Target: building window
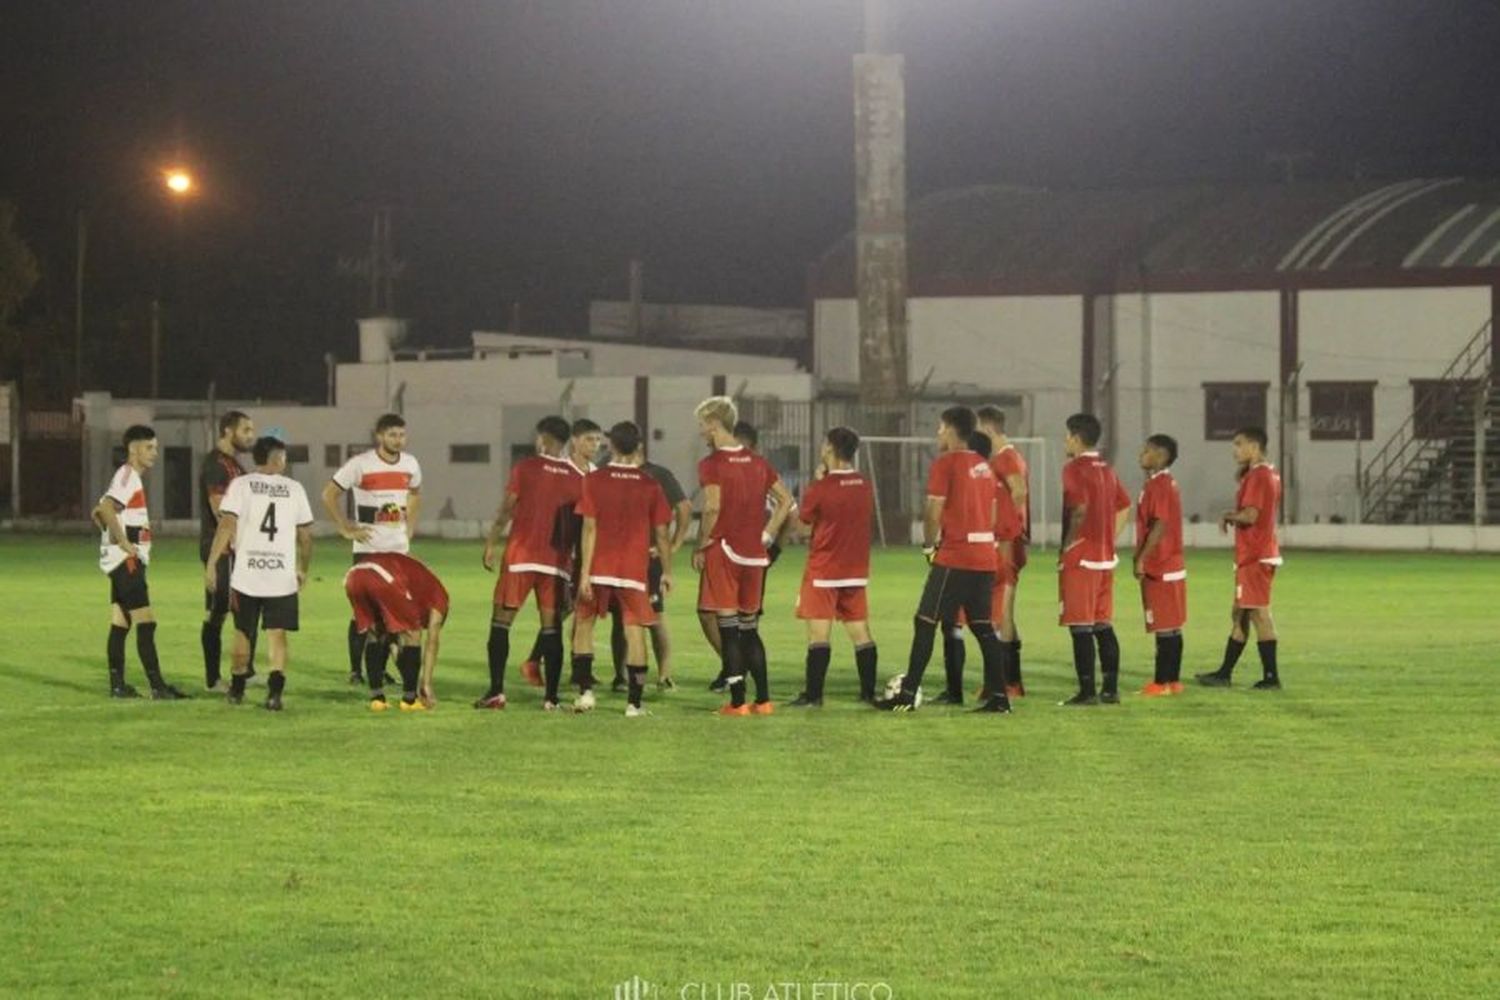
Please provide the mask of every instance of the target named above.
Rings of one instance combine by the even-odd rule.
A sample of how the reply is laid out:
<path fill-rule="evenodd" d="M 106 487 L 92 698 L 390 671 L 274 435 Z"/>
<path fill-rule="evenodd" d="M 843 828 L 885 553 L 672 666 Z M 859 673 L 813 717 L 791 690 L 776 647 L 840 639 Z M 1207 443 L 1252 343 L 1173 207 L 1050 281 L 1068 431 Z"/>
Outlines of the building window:
<path fill-rule="evenodd" d="M 1310 439 L 1317 441 L 1368 441 L 1373 439 L 1373 398 L 1374 382 L 1310 382 Z"/>
<path fill-rule="evenodd" d="M 305 444 L 289 444 L 286 449 L 287 461 L 289 465 L 306 464 L 309 460 L 310 455 L 309 446 Z"/>
<path fill-rule="evenodd" d="M 1253 383 L 1204 383 L 1205 401 L 1205 440 L 1224 441 L 1231 440 L 1238 429 L 1247 426 L 1265 427 L 1268 382 Z"/>
<path fill-rule="evenodd" d="M 457 464 L 488 464 L 490 460 L 490 444 L 452 444 L 450 448 L 450 463 Z"/>
<path fill-rule="evenodd" d="M 1465 397 L 1475 392 L 1478 383 L 1472 380 L 1413 379 L 1411 383 L 1413 390 L 1413 431 L 1416 438 L 1435 439 L 1451 438 L 1472 432 L 1472 417 L 1463 416 L 1474 412 Z"/>
<path fill-rule="evenodd" d="M 342 463 L 342 450 L 340 446 L 336 444 L 327 444 L 324 449 L 324 461 L 325 467 L 337 469 Z"/>

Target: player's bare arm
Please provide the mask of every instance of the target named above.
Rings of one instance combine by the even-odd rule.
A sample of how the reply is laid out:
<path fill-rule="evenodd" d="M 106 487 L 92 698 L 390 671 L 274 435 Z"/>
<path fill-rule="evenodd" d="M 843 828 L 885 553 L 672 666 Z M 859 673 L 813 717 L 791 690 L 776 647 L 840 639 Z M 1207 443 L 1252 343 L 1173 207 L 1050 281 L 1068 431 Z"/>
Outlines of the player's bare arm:
<path fill-rule="evenodd" d="M 419 488 L 410 488 L 408 492 L 406 515 L 406 530 L 408 541 L 413 540 L 418 528 L 422 503 L 421 494 Z"/>
<path fill-rule="evenodd" d="M 1221 517 L 1220 526 L 1221 531 L 1226 533 L 1231 527 L 1250 526 L 1258 522 L 1260 514 L 1259 508 L 1248 506 L 1241 509 L 1227 512 Z"/>
<path fill-rule="evenodd" d="M 482 562 L 486 570 L 493 572 L 497 566 L 496 555 L 499 544 L 513 517 L 518 499 L 516 494 L 507 492 L 504 496 L 486 538 Z"/>
<path fill-rule="evenodd" d="M 105 496 L 96 507 L 93 513 L 94 521 L 108 531 L 114 542 L 132 559 L 137 558 L 139 553 L 130 541 L 118 516 L 119 504 L 111 498 Z"/>
<path fill-rule="evenodd" d="M 670 553 L 672 543 L 670 537 L 670 526 L 666 525 L 653 526 L 653 533 L 658 553 Z M 660 586 L 663 594 L 670 594 L 672 587 L 671 563 L 669 555 L 662 559 L 662 571 Z M 585 525 L 586 531 L 589 524 L 586 519 Z"/>
<path fill-rule="evenodd" d="M 671 555 L 682 543 L 692 519 L 692 506 L 690 501 L 683 499 L 674 508 L 674 519 L 670 527 L 669 548 L 665 549 L 658 548 L 658 552 L 662 554 L 662 560 L 665 566 L 670 560 Z"/>
<path fill-rule="evenodd" d="M 1165 523 L 1159 519 L 1152 519 L 1146 535 L 1138 541 L 1137 547 L 1133 557 L 1133 574 L 1137 580 L 1144 579 L 1144 574 L 1140 566 L 1156 548 L 1165 533 Z"/>
<path fill-rule="evenodd" d="M 1025 477 L 1014 474 L 1005 477 L 1004 484 L 1018 510 L 1024 510 L 1028 499 L 1028 489 Z"/>
<path fill-rule="evenodd" d="M 590 576 L 597 543 L 597 521 L 595 517 L 585 516 L 582 524 L 580 567 L 578 577 L 578 596 L 581 601 L 587 601 L 592 599 L 593 594 Z"/>
<path fill-rule="evenodd" d="M 354 524 L 348 521 L 343 510 L 344 489 L 331 479 L 322 490 L 321 497 L 324 508 L 334 522 L 341 537 L 349 541 L 362 542 L 368 541 L 374 532 L 370 526 Z"/>
<path fill-rule="evenodd" d="M 1063 555 L 1072 547 L 1081 542 L 1080 535 L 1084 526 L 1087 510 L 1087 505 L 1083 504 L 1069 510 L 1068 515 L 1063 524 L 1063 533 L 1059 551 L 1059 565 L 1063 560 Z"/>
<path fill-rule="evenodd" d="M 711 543 L 713 532 L 720 514 L 721 506 L 720 487 L 716 484 L 710 484 L 703 487 L 703 503 L 698 540 L 698 545 L 693 554 L 692 563 L 694 570 L 701 572 L 705 563 L 705 551 Z"/>
<path fill-rule="evenodd" d="M 928 496 L 925 500 L 923 522 L 923 548 L 929 555 L 938 546 L 940 539 L 941 523 L 946 501 L 943 497 Z"/>
<path fill-rule="evenodd" d="M 1116 512 L 1114 528 L 1114 537 L 1117 539 L 1124 528 L 1130 517 L 1130 509 L 1127 507 Z"/>
<path fill-rule="evenodd" d="M 227 551 L 237 531 L 237 516 L 226 512 L 220 517 L 205 567 L 205 586 L 208 591 L 214 591 L 216 587 L 217 564 Z"/>
<path fill-rule="evenodd" d="M 305 584 L 308 576 L 313 545 L 313 537 L 311 525 L 298 525 L 297 530 L 297 543 L 296 547 L 297 563 L 297 569 L 296 574 L 299 593 Z"/>
<path fill-rule="evenodd" d="M 771 487 L 768 494 L 775 506 L 765 529 L 765 534 L 773 541 L 777 540 L 795 505 L 790 492 L 785 483 L 778 479 Z"/>

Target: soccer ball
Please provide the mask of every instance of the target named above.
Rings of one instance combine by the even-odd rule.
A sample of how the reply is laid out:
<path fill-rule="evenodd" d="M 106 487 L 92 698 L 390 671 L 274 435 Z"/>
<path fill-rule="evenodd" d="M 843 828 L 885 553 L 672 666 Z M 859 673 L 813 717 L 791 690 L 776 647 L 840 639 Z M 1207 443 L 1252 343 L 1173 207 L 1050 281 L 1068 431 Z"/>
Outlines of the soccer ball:
<path fill-rule="evenodd" d="M 898 696 L 901 692 L 905 676 L 904 674 L 896 674 L 887 681 L 884 691 L 885 698 L 889 700 Z M 920 707 L 923 702 L 922 690 L 918 688 L 913 699 L 914 707 Z"/>

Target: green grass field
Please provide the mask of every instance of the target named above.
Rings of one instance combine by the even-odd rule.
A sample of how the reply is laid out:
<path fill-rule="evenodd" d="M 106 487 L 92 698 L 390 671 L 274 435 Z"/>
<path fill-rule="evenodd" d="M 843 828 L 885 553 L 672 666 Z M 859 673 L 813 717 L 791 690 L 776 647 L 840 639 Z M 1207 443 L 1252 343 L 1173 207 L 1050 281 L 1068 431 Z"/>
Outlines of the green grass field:
<path fill-rule="evenodd" d="M 624 720 L 618 695 L 587 717 L 544 714 L 512 664 L 509 711 L 477 714 L 466 706 L 482 686 L 489 586 L 476 545 L 420 544 L 455 598 L 431 716 L 372 715 L 345 682 L 343 544 L 320 542 L 282 715 L 201 695 L 199 569 L 193 541 L 161 540 L 151 580 L 167 677 L 200 692 L 191 703 L 112 702 L 104 696 L 105 582 L 93 567 L 93 540 L 0 537 L 5 638 L 0 658 L 0 928 L 0 995 L 608 997 L 634 975 L 659 987 L 652 997 L 852 1000 L 815 982 L 889 984 L 866 997 L 1492 995 L 1500 962 L 1500 746 L 1496 561 L 1466 557 L 1292 553 L 1277 585 L 1284 692 L 1255 695 L 1242 684 L 1259 676 L 1251 648 L 1237 688 L 1081 711 L 1053 707 L 1073 684 L 1045 554 L 1021 588 L 1029 697 L 1010 718 L 931 710 L 891 717 L 858 706 L 848 644 L 836 644 L 828 707 L 816 714 L 721 720 L 705 684 L 714 671 L 684 596 L 671 607 L 681 691 L 648 695 L 652 718 Z M 901 550 L 879 555 L 871 601 L 885 677 L 903 670 L 922 558 Z M 1217 665 L 1227 618 L 1227 556 L 1193 557 L 1186 673 Z M 790 611 L 802 557 L 798 550 L 774 570 L 765 629 L 778 701 L 800 690 L 802 634 Z M 1150 677 L 1132 580 L 1116 586 L 1128 687 Z M 129 679 L 142 683 L 132 640 Z"/>

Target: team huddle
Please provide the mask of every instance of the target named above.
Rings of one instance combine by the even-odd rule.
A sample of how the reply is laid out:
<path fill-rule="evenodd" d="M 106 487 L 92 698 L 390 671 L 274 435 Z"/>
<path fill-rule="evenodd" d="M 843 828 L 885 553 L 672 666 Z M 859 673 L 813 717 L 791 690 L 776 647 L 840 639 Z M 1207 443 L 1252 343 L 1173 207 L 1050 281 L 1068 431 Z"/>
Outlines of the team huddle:
<path fill-rule="evenodd" d="M 821 443 L 817 472 L 798 502 L 765 457 L 729 397 L 710 397 L 694 413 L 708 453 L 697 465 L 702 508 L 690 562 L 698 577 L 697 616 L 721 668 L 710 689 L 728 694 L 722 716 L 766 715 L 774 711 L 766 651 L 760 635 L 767 573 L 790 538 L 806 539 L 809 551 L 795 609 L 807 632 L 803 689 L 787 706 L 805 710 L 823 705 L 834 624 L 842 625 L 853 646 L 861 699 L 880 710 L 907 712 L 923 704 L 921 681 L 941 636 L 946 685 L 930 703 L 964 704 L 964 627 L 978 641 L 984 673 L 976 711 L 1003 714 L 1025 693 L 1015 607 L 1031 533 L 1027 464 L 1006 436 L 1003 410 L 951 407 L 941 415 L 922 519 L 923 550 L 931 567 L 916 609 L 907 668 L 878 692 L 878 653 L 867 611 L 874 487 L 856 467 L 860 436 L 848 427 L 832 428 Z M 643 716 L 649 657 L 655 655 L 659 688 L 674 688 L 664 605 L 674 588 L 673 553 L 687 543 L 693 507 L 669 469 L 647 461 L 641 429 L 629 421 L 609 427 L 553 416 L 536 425 L 535 454 L 515 463 L 484 546 L 483 566 L 497 572 L 487 649 L 489 684 L 475 708 L 505 709 L 511 626 L 528 602 L 536 606 L 540 631 L 520 670 L 547 711 L 561 711 L 565 635 L 569 639 L 573 712 L 595 709 L 594 647 L 599 619 L 610 618 L 614 691 L 626 694 L 626 716 Z M 218 440 L 200 475 L 205 604 L 202 643 L 206 687 L 241 705 L 249 686 L 265 684 L 265 709 L 281 711 L 289 659 L 288 634 L 299 628 L 299 598 L 311 561 L 313 512 L 304 488 L 286 474 L 287 446 L 276 436 L 257 437 L 250 417 L 234 410 L 220 418 Z M 400 711 L 423 712 L 436 705 L 433 682 L 450 595 L 430 568 L 409 553 L 420 510 L 422 471 L 406 447 L 405 420 L 389 413 L 375 424 L 375 447 L 350 458 L 321 491 L 324 510 L 354 551 L 343 585 L 351 614 L 348 631 L 349 683 L 368 685 L 371 711 L 388 711 L 386 684 L 401 684 Z M 1069 631 L 1078 686 L 1066 707 L 1119 703 L 1120 647 L 1112 623 L 1116 541 L 1130 517 L 1131 497 L 1097 448 L 1103 429 L 1090 413 L 1066 421 L 1062 540 L 1058 557 L 1059 623 Z M 101 532 L 100 567 L 110 581 L 111 621 L 107 657 L 112 697 L 140 697 L 125 680 L 125 644 L 131 629 L 153 699 L 188 697 L 161 676 L 147 578 L 152 536 L 141 475 L 154 465 L 158 447 L 153 430 L 137 424 L 125 432 L 126 459 L 92 513 Z M 1235 536 L 1235 584 L 1229 637 L 1219 669 L 1196 676 L 1204 686 L 1228 686 L 1253 626 L 1264 674 L 1256 690 L 1280 688 L 1270 593 L 1280 558 L 1276 529 L 1281 480 L 1265 457 L 1265 431 L 1247 426 L 1232 439 L 1240 478 L 1236 506 L 1219 520 Z M 1139 692 L 1148 698 L 1179 694 L 1187 604 L 1180 492 L 1170 470 L 1178 451 L 1171 436 L 1152 435 L 1139 452 L 1146 483 L 1135 505 L 1134 577 L 1139 581 L 1145 627 L 1156 639 L 1154 676 Z M 263 683 L 253 668 L 258 633 L 266 632 L 269 671 Z M 222 625 L 234 626 L 228 683 L 222 676 Z M 236 456 L 249 451 L 255 467 L 246 473 Z M 399 680 L 386 672 L 393 653 Z"/>

